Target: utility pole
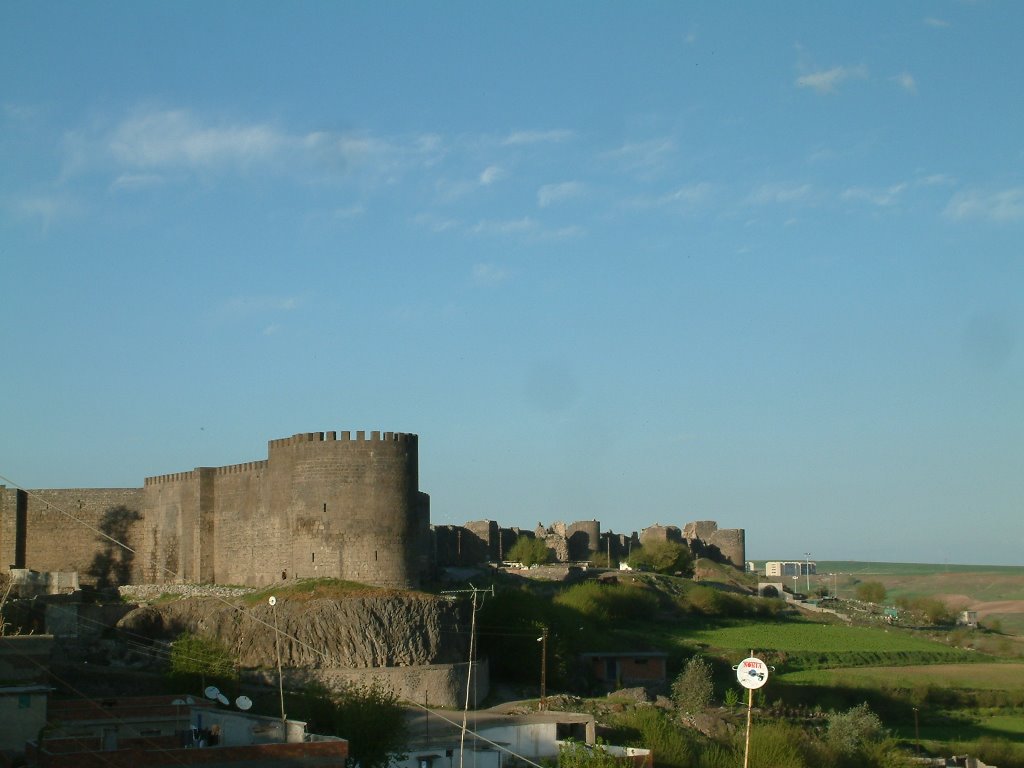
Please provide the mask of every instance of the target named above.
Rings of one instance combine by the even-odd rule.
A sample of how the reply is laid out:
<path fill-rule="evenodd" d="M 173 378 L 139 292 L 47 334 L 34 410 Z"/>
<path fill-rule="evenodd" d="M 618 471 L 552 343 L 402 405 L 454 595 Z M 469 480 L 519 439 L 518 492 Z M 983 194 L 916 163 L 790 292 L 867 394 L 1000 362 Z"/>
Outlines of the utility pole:
<path fill-rule="evenodd" d="M 442 591 L 442 595 L 470 594 L 472 599 L 471 616 L 471 622 L 467 674 L 465 700 L 461 729 L 459 767 L 463 768 L 464 760 L 464 745 L 467 726 L 468 713 L 475 652 L 475 624 L 478 607 L 478 593 L 494 595 L 494 588 L 484 589 L 479 589 L 470 584 L 470 589 L 460 590 Z"/>
<path fill-rule="evenodd" d="M 544 711 L 546 708 L 546 670 L 547 644 L 549 631 L 547 625 L 542 628 L 542 633 L 541 637 L 537 638 L 537 641 L 542 643 L 541 649 L 540 695 L 539 710 Z"/>
<path fill-rule="evenodd" d="M 283 682 L 281 658 L 279 644 L 279 635 L 276 611 L 276 597 L 271 596 L 268 601 L 271 607 L 274 620 L 275 644 L 275 649 L 277 662 L 281 715 L 282 724 L 285 730 L 284 736 L 287 738 L 287 728 L 286 717 L 283 693 Z"/>
<path fill-rule="evenodd" d="M 810 553 L 805 551 L 805 556 L 806 560 L 805 564 L 806 582 L 806 589 L 808 596 L 810 595 L 809 578 L 810 572 L 809 561 Z"/>

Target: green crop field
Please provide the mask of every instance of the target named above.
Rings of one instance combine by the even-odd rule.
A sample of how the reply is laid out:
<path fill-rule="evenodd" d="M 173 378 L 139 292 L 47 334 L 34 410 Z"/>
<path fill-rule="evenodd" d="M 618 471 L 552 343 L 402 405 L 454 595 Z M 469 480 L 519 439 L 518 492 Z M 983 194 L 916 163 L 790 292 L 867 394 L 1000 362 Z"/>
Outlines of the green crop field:
<path fill-rule="evenodd" d="M 808 670 L 825 668 L 950 663 L 968 663 L 977 660 L 979 655 L 897 629 L 794 621 L 732 621 L 715 627 L 680 632 L 673 639 L 676 644 L 687 647 L 700 646 L 705 654 L 738 661 L 752 650 L 782 671 Z"/>
<path fill-rule="evenodd" d="M 818 574 L 829 573 L 839 573 L 860 576 L 886 576 L 931 575 L 943 573 L 980 574 L 991 574 L 1024 577 L 1024 566 L 1003 566 L 956 564 L 896 563 L 853 561 L 820 561 L 816 562 Z"/>
<path fill-rule="evenodd" d="M 969 664 L 943 664 L 889 667 L 867 667 L 820 670 L 806 670 L 780 674 L 780 678 L 791 684 L 799 684 L 861 688 L 895 688 L 912 689 L 922 685 L 938 684 L 945 688 L 980 690 L 1024 689 L 1024 664 L 1004 663 L 973 663 Z"/>
<path fill-rule="evenodd" d="M 828 652 L 897 652 L 912 653 L 947 652 L 951 649 L 943 644 L 900 631 L 858 626 L 804 622 L 779 622 L 759 621 L 737 623 L 712 629 L 698 630 L 687 634 L 687 640 L 722 649 L 732 649 Z"/>

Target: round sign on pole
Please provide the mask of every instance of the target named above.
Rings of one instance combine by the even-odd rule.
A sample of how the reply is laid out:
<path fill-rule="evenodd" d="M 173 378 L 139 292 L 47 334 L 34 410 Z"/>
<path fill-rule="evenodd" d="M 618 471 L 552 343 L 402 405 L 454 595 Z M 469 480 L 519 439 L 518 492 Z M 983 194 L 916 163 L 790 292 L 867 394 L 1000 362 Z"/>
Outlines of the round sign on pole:
<path fill-rule="evenodd" d="M 767 681 L 769 673 L 769 667 L 761 660 L 755 657 L 748 657 L 741 662 L 736 668 L 737 681 L 744 687 L 748 689 L 757 689 L 763 686 Z"/>

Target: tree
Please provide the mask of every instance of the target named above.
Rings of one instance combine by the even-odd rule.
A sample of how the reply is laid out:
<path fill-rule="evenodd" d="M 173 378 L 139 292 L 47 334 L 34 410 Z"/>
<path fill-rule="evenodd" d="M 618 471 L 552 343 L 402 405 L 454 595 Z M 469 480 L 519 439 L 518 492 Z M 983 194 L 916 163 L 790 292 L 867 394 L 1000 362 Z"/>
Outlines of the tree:
<path fill-rule="evenodd" d="M 693 557 L 688 547 L 684 544 L 671 541 L 652 541 L 638 548 L 633 548 L 629 557 L 629 563 L 631 567 L 642 570 L 646 569 L 659 573 L 673 574 L 680 573 L 685 576 L 693 576 Z"/>
<path fill-rule="evenodd" d="M 692 656 L 686 664 L 683 670 L 672 684 L 672 695 L 673 701 L 683 715 L 696 715 L 701 713 L 710 705 L 713 694 L 712 671 L 710 664 L 701 656 Z"/>
<path fill-rule="evenodd" d="M 856 595 L 857 599 L 863 602 L 880 603 L 884 601 L 887 595 L 887 590 L 881 582 L 875 581 L 868 581 L 857 584 L 856 591 Z"/>
<path fill-rule="evenodd" d="M 327 687 L 313 676 L 308 676 L 301 692 L 295 691 L 285 692 L 289 717 L 306 721 L 310 730 L 320 733 L 342 737 L 349 741 L 349 754 L 345 764 L 350 768 L 387 768 L 397 762 L 405 760 L 407 756 L 409 733 L 403 708 L 394 692 L 378 683 L 365 684 L 347 683 L 336 689 Z"/>
<path fill-rule="evenodd" d="M 521 535 L 510 549 L 508 555 L 509 561 L 521 563 L 527 567 L 537 564 L 544 564 L 550 561 L 550 553 L 544 540 L 529 536 Z"/>

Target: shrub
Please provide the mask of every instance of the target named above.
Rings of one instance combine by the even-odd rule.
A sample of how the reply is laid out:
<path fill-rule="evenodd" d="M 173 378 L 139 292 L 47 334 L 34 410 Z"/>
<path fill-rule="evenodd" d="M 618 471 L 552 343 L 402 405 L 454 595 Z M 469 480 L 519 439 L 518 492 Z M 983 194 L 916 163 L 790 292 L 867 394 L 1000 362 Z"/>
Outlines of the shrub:
<path fill-rule="evenodd" d="M 672 684 L 672 700 L 683 714 L 694 715 L 701 713 L 710 705 L 713 694 L 712 671 L 710 664 L 699 656 L 694 656 L 689 659 L 682 671 Z"/>
<path fill-rule="evenodd" d="M 887 590 L 881 582 L 875 581 L 860 582 L 856 587 L 855 592 L 857 599 L 863 602 L 880 603 L 884 601 L 887 594 Z"/>
<path fill-rule="evenodd" d="M 527 567 L 538 564 L 544 564 L 550 561 L 551 554 L 544 540 L 533 537 L 522 535 L 516 541 L 510 549 L 507 555 L 510 561 L 521 563 Z"/>
<path fill-rule="evenodd" d="M 865 702 L 845 712 L 831 714 L 828 719 L 827 741 L 839 754 L 852 755 L 862 751 L 870 744 L 880 740 L 884 733 L 881 721 Z"/>
<path fill-rule="evenodd" d="M 198 691 L 211 684 L 219 686 L 229 685 L 238 678 L 234 659 L 228 649 L 215 640 L 189 633 L 184 633 L 175 640 L 171 649 L 169 678 L 172 685 L 182 690 Z"/>
<path fill-rule="evenodd" d="M 653 592 L 640 587 L 612 584 L 600 584 L 591 580 L 571 587 L 562 592 L 553 599 L 555 604 L 577 611 L 585 617 L 598 622 L 646 618 L 650 617 L 661 608 L 658 598 Z"/>
<path fill-rule="evenodd" d="M 685 544 L 669 541 L 654 541 L 630 551 L 629 563 L 632 568 L 643 570 L 649 570 L 659 573 L 671 574 L 680 573 L 684 576 L 693 576 L 693 555 Z"/>

